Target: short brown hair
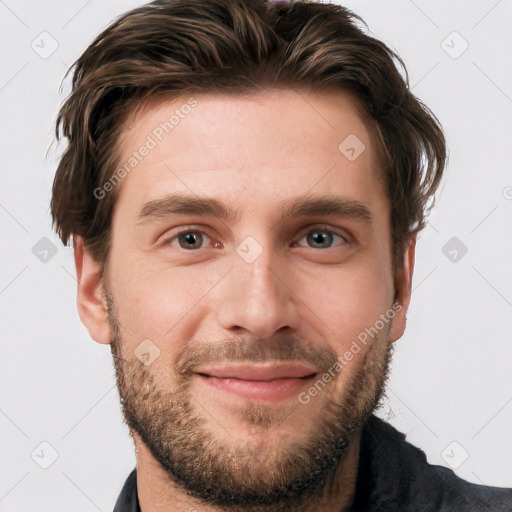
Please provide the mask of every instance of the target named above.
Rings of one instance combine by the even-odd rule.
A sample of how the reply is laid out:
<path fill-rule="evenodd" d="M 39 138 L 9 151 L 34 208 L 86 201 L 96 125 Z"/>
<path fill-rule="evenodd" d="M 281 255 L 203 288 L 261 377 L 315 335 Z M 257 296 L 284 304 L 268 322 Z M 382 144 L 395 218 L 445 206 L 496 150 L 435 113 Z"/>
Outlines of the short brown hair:
<path fill-rule="evenodd" d="M 268 7 L 264 0 L 158 0 L 124 14 L 100 34 L 73 65 L 72 91 L 60 110 L 56 124 L 57 140 L 64 136 L 69 140 L 54 178 L 51 211 L 55 229 L 65 245 L 73 234 L 83 236 L 85 244 L 104 270 L 108 258 L 112 215 L 119 186 L 100 200 L 93 191 L 104 186 L 119 165 L 118 142 L 128 112 L 133 112 L 148 100 L 160 95 L 173 96 L 198 93 L 249 94 L 265 88 L 280 87 L 330 88 L 350 92 L 357 99 L 379 153 L 391 207 L 392 243 L 394 269 L 401 262 L 406 236 L 423 228 L 446 164 L 446 142 L 441 125 L 429 109 L 411 93 L 406 67 L 400 57 L 382 42 L 366 34 L 360 26 L 364 21 L 346 8 L 334 4 L 299 1 L 284 15 Z"/>

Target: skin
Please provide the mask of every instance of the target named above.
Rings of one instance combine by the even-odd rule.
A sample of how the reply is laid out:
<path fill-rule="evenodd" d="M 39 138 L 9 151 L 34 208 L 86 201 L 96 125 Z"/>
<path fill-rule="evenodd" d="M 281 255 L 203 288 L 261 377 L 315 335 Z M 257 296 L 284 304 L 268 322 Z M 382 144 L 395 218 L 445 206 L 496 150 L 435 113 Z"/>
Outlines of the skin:
<path fill-rule="evenodd" d="M 192 412 L 222 452 L 232 456 L 234 473 L 257 478 L 277 470 L 291 444 L 304 444 L 313 439 L 330 406 L 347 406 L 345 422 L 357 424 L 381 391 L 390 345 L 404 334 L 414 265 L 415 237 L 409 237 L 398 272 L 392 273 L 390 209 L 378 163 L 377 154 L 352 96 L 339 90 L 309 93 L 285 89 L 274 89 L 247 96 L 194 96 L 198 104 L 122 181 L 112 222 L 112 240 L 107 273 L 104 277 L 79 236 L 74 239 L 79 315 L 94 341 L 113 345 L 118 375 L 130 376 L 120 389 L 133 393 L 133 408 L 158 415 L 157 402 L 164 408 L 176 397 L 190 397 Z M 251 347 L 266 363 L 280 359 L 287 341 L 298 348 L 288 360 L 317 364 L 320 377 L 333 361 L 348 350 L 359 334 L 374 324 L 395 302 L 401 305 L 392 322 L 354 356 L 321 392 L 304 405 L 295 395 L 276 402 L 244 398 L 208 386 L 195 374 L 186 381 L 186 395 L 179 395 L 184 361 L 195 349 L 204 362 L 230 360 L 226 347 L 245 347 L 238 360 L 244 360 Z M 164 469 L 136 432 L 131 429 L 137 455 L 139 501 L 144 512 L 194 509 L 200 512 L 218 509 L 187 493 Z M 349 511 L 355 489 L 360 429 L 355 429 L 335 469 L 335 484 L 314 501 L 300 500 L 287 510 Z M 215 199 L 239 213 L 232 219 L 187 214 L 165 215 L 140 221 L 139 216 L 144 204 L 176 192 Z M 121 161 L 125 162 L 155 128 L 190 98 L 152 101 L 126 126 L 121 144 Z M 304 215 L 281 218 L 283 201 L 326 194 L 365 205 L 372 222 L 344 215 Z M 337 147 L 349 134 L 355 134 L 367 147 L 355 161 L 348 160 Z M 143 365 L 133 353 L 145 338 L 159 348 L 159 356 L 149 365 Z M 250 236 L 261 246 L 261 254 L 249 264 L 235 250 Z M 202 246 L 195 250 L 181 247 L 178 232 L 203 231 Z M 311 246 L 310 231 L 321 228 L 327 236 L 326 246 Z M 142 389 L 151 391 L 145 401 L 136 398 Z M 232 510 L 259 510 L 255 508 L 236 506 Z M 261 510 L 282 510 L 269 505 Z M 180 417 L 177 408 L 168 411 Z M 355 389 L 363 381 L 366 389 Z"/>

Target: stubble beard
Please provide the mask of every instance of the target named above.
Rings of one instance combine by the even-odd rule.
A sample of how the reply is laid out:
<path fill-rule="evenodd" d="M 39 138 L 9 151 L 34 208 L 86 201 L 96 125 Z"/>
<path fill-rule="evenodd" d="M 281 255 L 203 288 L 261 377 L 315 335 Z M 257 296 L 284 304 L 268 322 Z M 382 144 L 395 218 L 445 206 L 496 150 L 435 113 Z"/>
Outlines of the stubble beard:
<path fill-rule="evenodd" d="M 292 410 L 267 406 L 263 403 L 251 402 L 238 409 L 239 418 L 253 430 L 258 427 L 263 432 L 261 444 L 231 438 L 229 442 L 219 438 L 208 426 L 209 415 L 189 392 L 190 374 L 185 371 L 177 375 L 178 383 L 171 391 L 158 386 L 150 366 L 146 366 L 134 356 L 126 358 L 122 355 L 123 341 L 115 314 L 112 297 L 108 295 L 109 318 L 113 334 L 111 345 L 117 383 L 124 417 L 132 435 L 136 434 L 160 464 L 172 485 L 182 489 L 189 495 L 220 510 L 247 512 L 284 512 L 313 510 L 337 491 L 338 470 L 346 456 L 353 437 L 379 405 L 383 397 L 394 346 L 388 339 L 389 327 L 372 339 L 357 371 L 345 384 L 342 398 L 332 396 L 325 390 L 320 392 L 324 405 L 312 422 L 310 431 L 301 433 L 302 438 L 289 439 L 279 434 L 279 427 L 295 409 L 305 406 L 298 402 Z M 224 354 L 230 354 L 229 360 L 241 360 L 249 354 L 259 354 L 259 360 L 265 359 L 261 346 L 248 346 L 232 340 L 222 345 Z M 277 344 L 273 346 L 269 360 L 282 359 L 293 361 L 289 356 L 294 350 L 292 343 L 284 343 L 281 350 Z M 336 360 L 336 355 L 320 355 L 325 370 Z"/>

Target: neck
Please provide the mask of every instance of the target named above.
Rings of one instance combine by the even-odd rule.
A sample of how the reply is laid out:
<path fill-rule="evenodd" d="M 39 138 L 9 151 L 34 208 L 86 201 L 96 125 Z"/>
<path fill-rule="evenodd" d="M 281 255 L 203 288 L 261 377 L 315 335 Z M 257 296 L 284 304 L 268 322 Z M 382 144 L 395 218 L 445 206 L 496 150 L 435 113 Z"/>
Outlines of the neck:
<path fill-rule="evenodd" d="M 230 508 L 222 508 L 204 503 L 188 495 L 186 491 L 177 486 L 152 455 L 149 450 L 136 434 L 132 433 L 135 444 L 137 463 L 137 489 L 141 512 L 167 512 L 171 510 L 181 510 L 185 512 L 217 512 L 224 511 L 235 512 Z M 350 512 L 354 498 L 359 460 L 359 451 L 361 435 L 361 428 L 354 435 L 347 452 L 338 469 L 336 480 L 329 493 L 325 492 L 323 496 L 298 508 L 294 508 L 292 512 L 315 512 L 319 510 L 323 512 Z M 291 508 L 282 505 L 278 507 L 268 506 L 256 509 L 246 509 L 251 512 L 271 512 L 284 510 L 291 512 Z M 242 508 L 236 507 L 237 512 L 243 512 Z"/>

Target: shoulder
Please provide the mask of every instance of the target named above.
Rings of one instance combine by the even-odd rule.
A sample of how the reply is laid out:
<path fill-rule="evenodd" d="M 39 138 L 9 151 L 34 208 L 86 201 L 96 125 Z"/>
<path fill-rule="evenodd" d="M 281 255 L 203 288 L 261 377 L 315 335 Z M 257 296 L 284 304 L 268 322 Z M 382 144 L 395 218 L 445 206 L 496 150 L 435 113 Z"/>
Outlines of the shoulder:
<path fill-rule="evenodd" d="M 486 486 L 471 483 L 458 477 L 452 470 L 441 466 L 429 464 L 424 452 L 406 440 L 406 436 L 384 421 L 375 416 L 371 416 L 362 430 L 358 476 L 358 482 L 356 490 L 356 510 L 364 510 L 413 512 L 463 512 L 512 511 L 512 489 Z"/>
<path fill-rule="evenodd" d="M 436 473 L 442 483 L 442 493 L 441 493 L 443 505 L 439 510 L 443 511 L 472 511 L 476 512 L 491 511 L 512 511 L 512 488 L 504 488 L 475 484 L 462 479 L 451 470 L 441 466 L 429 465 L 432 471 Z"/>

